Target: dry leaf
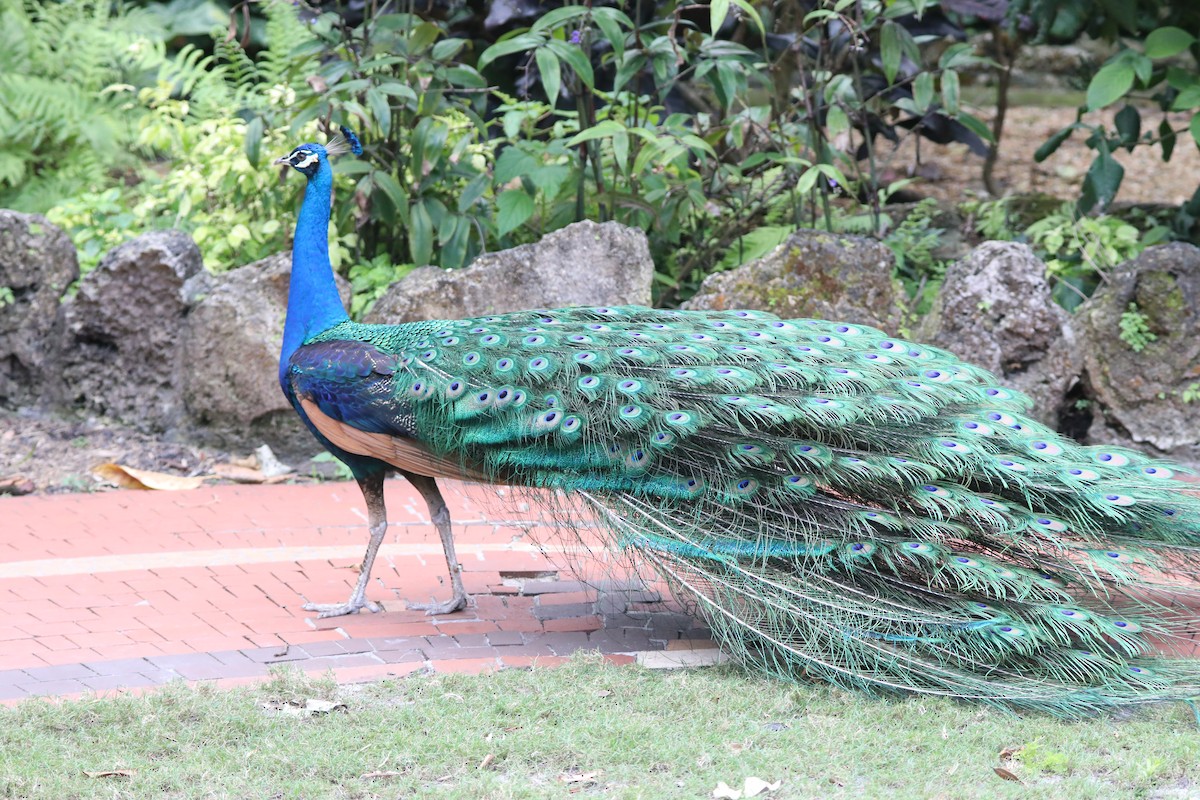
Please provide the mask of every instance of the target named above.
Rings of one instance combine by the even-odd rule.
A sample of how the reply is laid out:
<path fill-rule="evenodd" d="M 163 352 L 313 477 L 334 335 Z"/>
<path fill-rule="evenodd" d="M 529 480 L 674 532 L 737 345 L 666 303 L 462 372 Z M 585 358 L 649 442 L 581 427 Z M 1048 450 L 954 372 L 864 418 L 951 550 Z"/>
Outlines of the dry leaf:
<path fill-rule="evenodd" d="M 267 476 L 258 469 L 231 463 L 219 463 L 212 466 L 213 474 L 221 478 L 240 483 L 248 483 L 252 484 L 261 483 L 267 481 Z"/>
<path fill-rule="evenodd" d="M 1016 746 L 1009 746 L 1002 749 L 999 754 L 1000 760 L 1005 761 L 1011 760 L 1021 748 Z"/>
<path fill-rule="evenodd" d="M 769 783 L 757 777 L 747 777 L 744 782 L 743 790 L 744 796 L 748 798 L 755 797 L 768 792 L 772 792 L 777 790 L 782 786 L 782 781 L 777 781 L 773 783 Z"/>
<path fill-rule="evenodd" d="M 85 776 L 93 778 L 131 778 L 136 774 L 136 770 L 126 769 L 115 769 L 113 770 L 91 771 L 84 771 Z"/>
<path fill-rule="evenodd" d="M 230 459 L 230 463 L 235 466 L 251 469 L 257 469 L 259 465 L 257 457 L 253 455 L 244 457 L 232 456 Z"/>
<path fill-rule="evenodd" d="M 994 772 L 1001 778 L 1007 781 L 1021 783 L 1021 779 L 1012 772 L 1002 767 L 995 767 Z"/>
<path fill-rule="evenodd" d="M 203 477 L 185 477 L 138 469 L 109 462 L 92 467 L 92 472 L 101 478 L 115 484 L 121 488 L 149 490 L 168 490 L 173 491 L 199 488 L 203 483 Z"/>
<path fill-rule="evenodd" d="M 482 770 L 489 768 L 495 759 L 495 755 L 492 753 L 488 753 L 481 761 L 477 769 Z"/>
<path fill-rule="evenodd" d="M 596 693 L 596 697 L 601 698 L 606 698 L 614 694 L 611 690 L 601 690 Z"/>
<path fill-rule="evenodd" d="M 29 479 L 22 475 L 15 475 L 1 478 L 0 479 L 0 496 L 5 494 L 17 496 L 31 494 L 36 490 L 34 483 Z"/>
<path fill-rule="evenodd" d="M 730 787 L 725 782 L 721 781 L 711 794 L 711 797 L 715 800 L 741 800 L 743 795 L 742 791 Z"/>

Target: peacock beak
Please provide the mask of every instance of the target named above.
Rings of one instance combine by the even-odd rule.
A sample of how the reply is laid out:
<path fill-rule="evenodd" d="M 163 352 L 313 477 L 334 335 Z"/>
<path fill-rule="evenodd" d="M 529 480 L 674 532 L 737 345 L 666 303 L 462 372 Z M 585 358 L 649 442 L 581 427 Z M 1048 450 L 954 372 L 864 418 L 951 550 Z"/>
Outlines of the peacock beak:
<path fill-rule="evenodd" d="M 289 164 L 290 153 L 289 155 L 278 158 L 272 162 L 274 166 L 275 165 L 282 165 Z"/>

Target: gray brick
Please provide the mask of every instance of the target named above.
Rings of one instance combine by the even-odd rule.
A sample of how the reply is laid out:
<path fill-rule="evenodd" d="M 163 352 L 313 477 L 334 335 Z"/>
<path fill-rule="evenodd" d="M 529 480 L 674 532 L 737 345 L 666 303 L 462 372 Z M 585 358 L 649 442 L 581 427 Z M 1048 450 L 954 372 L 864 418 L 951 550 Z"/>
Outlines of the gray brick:
<path fill-rule="evenodd" d="M 370 638 L 367 640 L 372 646 L 376 652 L 380 652 L 400 650 L 407 650 L 415 648 L 420 648 L 426 646 L 426 640 L 422 637 L 388 637 L 386 638 Z"/>
<path fill-rule="evenodd" d="M 421 649 L 398 650 L 378 651 L 374 654 L 377 658 L 385 663 L 393 664 L 423 662 L 426 660 L 426 655 Z"/>
<path fill-rule="evenodd" d="M 275 646 L 249 649 L 240 651 L 250 659 L 260 664 L 271 664 L 282 663 L 307 659 L 309 655 L 300 647 L 290 647 L 285 649 L 281 646 Z"/>
<path fill-rule="evenodd" d="M 595 603 L 569 603 L 567 604 L 540 604 L 533 609 L 533 614 L 536 619 L 543 620 L 591 616 L 594 612 Z"/>
<path fill-rule="evenodd" d="M 531 580 L 525 582 L 520 592 L 525 595 L 535 595 L 584 591 L 591 588 L 579 581 L 553 581 Z"/>
<path fill-rule="evenodd" d="M 82 693 L 87 691 L 87 687 L 79 680 L 71 679 L 63 680 L 40 681 L 18 684 L 18 688 L 25 690 L 28 694 L 40 696 L 45 695 L 60 695 Z"/>
<path fill-rule="evenodd" d="M 96 673 L 83 664 L 65 664 L 61 665 L 27 668 L 22 671 L 35 681 L 54 681 L 86 678 L 93 677 Z"/>
<path fill-rule="evenodd" d="M 158 685 L 157 681 L 140 674 L 118 674 L 116 675 L 97 675 L 90 678 L 85 678 L 80 681 L 89 689 L 95 691 L 109 691 L 121 689 L 142 688 Z"/>
<path fill-rule="evenodd" d="M 492 634 L 458 634 L 453 636 L 460 647 L 486 647 L 490 645 L 489 636 Z"/>
<path fill-rule="evenodd" d="M 143 673 L 153 669 L 149 662 L 146 658 L 128 658 L 84 663 L 84 665 L 98 675 L 123 675 Z"/>
<path fill-rule="evenodd" d="M 525 636 L 521 633 L 517 631 L 496 631 L 486 635 L 487 643 L 493 646 L 516 645 L 524 644 Z"/>

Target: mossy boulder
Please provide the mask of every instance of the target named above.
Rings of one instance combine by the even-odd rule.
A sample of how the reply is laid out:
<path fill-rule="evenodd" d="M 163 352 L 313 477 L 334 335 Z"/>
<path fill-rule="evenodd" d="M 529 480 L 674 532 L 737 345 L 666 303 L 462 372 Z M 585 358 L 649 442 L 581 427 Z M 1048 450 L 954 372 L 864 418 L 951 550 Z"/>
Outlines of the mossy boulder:
<path fill-rule="evenodd" d="M 888 248 L 873 238 L 802 229 L 793 234 L 777 248 L 762 258 L 728 271 L 708 276 L 699 291 L 684 307 L 692 309 L 748 309 L 768 311 L 784 318 L 818 318 L 867 324 L 895 334 L 902 323 L 903 288 L 893 277 L 894 257 Z"/>
<path fill-rule="evenodd" d="M 1151 248 L 1115 271 L 1078 313 L 1086 395 L 1092 402 L 1093 421 L 1088 436 L 1094 443 L 1129 444 L 1193 464 L 1200 464 L 1200 249 L 1191 245 L 1176 243 Z M 1123 338 L 1121 322 L 1125 315 L 1127 328 Z"/>

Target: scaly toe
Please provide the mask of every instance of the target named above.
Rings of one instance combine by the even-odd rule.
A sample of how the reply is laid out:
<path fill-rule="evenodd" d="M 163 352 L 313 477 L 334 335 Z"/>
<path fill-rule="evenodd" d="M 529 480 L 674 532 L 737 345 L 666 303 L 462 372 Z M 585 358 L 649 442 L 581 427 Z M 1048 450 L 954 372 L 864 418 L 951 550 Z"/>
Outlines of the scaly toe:
<path fill-rule="evenodd" d="M 326 618 L 353 614 L 364 608 L 373 613 L 379 612 L 382 608 L 376 603 L 368 601 L 350 602 L 336 604 L 325 604 L 307 603 L 302 607 L 305 611 L 318 612 L 318 618 Z"/>
<path fill-rule="evenodd" d="M 468 606 L 469 597 L 465 595 L 459 597 L 455 597 L 440 603 L 435 602 L 427 603 L 408 603 L 407 608 L 410 610 L 416 610 L 423 611 L 429 616 L 433 616 L 453 613 L 464 609 Z"/>

